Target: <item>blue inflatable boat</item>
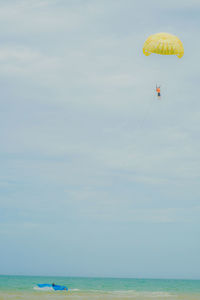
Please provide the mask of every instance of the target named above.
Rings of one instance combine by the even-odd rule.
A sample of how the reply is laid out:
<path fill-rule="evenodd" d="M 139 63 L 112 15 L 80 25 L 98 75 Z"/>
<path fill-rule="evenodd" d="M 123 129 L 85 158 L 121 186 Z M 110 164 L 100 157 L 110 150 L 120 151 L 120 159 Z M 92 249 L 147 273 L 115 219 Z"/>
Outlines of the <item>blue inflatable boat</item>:
<path fill-rule="evenodd" d="M 69 289 L 65 286 L 58 285 L 54 284 L 38 284 L 37 286 L 42 289 L 47 289 L 45 290 L 52 289 L 56 291 L 60 291 L 67 290 Z"/>

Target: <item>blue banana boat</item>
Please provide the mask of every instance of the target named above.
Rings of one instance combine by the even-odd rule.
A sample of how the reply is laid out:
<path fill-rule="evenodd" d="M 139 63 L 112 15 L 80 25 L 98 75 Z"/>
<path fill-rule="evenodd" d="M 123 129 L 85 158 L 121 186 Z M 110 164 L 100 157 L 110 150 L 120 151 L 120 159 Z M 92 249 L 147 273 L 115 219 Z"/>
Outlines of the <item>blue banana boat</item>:
<path fill-rule="evenodd" d="M 58 285 L 54 284 L 38 284 L 37 286 L 42 289 L 48 289 L 48 288 L 52 289 L 56 291 L 60 291 L 67 290 L 69 289 L 65 286 Z"/>

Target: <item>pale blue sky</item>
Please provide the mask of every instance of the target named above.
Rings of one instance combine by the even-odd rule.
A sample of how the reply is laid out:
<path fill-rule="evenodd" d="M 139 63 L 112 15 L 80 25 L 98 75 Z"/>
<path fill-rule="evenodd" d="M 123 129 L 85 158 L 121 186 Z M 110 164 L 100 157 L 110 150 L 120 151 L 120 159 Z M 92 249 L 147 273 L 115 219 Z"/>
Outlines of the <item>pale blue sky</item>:
<path fill-rule="evenodd" d="M 198 94 L 200 49 L 200 2 L 193 0 L 188 1 L 124 0 L 18 0 L 14 1 L 1 0 L 0 5 L 0 124 L 0 238 L 1 244 L 0 273 L 7 274 L 90 276 L 200 278 L 200 192 L 199 188 L 200 172 L 200 143 L 199 139 L 200 117 L 200 103 Z M 185 54 L 181 60 L 174 56 L 168 57 L 153 55 L 145 57 L 142 52 L 143 44 L 148 35 L 164 31 L 178 35 L 184 44 Z M 161 102 L 156 101 L 154 91 L 156 82 L 161 84 L 163 97 Z"/>

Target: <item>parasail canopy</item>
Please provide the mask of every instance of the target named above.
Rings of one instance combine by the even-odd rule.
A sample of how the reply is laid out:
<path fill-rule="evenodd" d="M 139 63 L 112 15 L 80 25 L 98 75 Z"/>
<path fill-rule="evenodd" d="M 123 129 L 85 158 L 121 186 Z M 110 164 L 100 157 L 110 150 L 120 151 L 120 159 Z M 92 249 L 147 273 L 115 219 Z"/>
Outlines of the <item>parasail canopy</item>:
<path fill-rule="evenodd" d="M 144 55 L 148 56 L 152 53 L 163 55 L 177 55 L 178 58 L 181 58 L 184 54 L 184 50 L 183 45 L 180 39 L 174 35 L 167 33 L 159 33 L 151 35 L 150 35 L 145 42 L 143 47 L 143 51 Z"/>

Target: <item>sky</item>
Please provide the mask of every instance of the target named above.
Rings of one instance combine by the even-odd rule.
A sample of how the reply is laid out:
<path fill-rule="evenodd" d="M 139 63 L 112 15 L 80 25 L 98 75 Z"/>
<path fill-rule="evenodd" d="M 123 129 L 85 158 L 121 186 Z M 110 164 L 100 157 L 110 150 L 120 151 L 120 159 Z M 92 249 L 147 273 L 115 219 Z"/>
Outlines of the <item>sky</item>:
<path fill-rule="evenodd" d="M 0 214 L 0 274 L 127 277 L 144 278 L 200 278 L 200 192 L 199 188 L 200 172 L 200 104 L 198 92 L 199 81 L 200 41 L 200 0 L 139 1 L 133 0 L 1 0 L 0 5 Z M 185 54 L 181 60 L 175 56 L 143 55 L 142 50 L 144 42 L 149 35 L 158 32 L 167 32 L 177 35 L 184 44 Z M 158 101 L 155 94 L 155 84 L 161 84 L 162 100 Z"/>

